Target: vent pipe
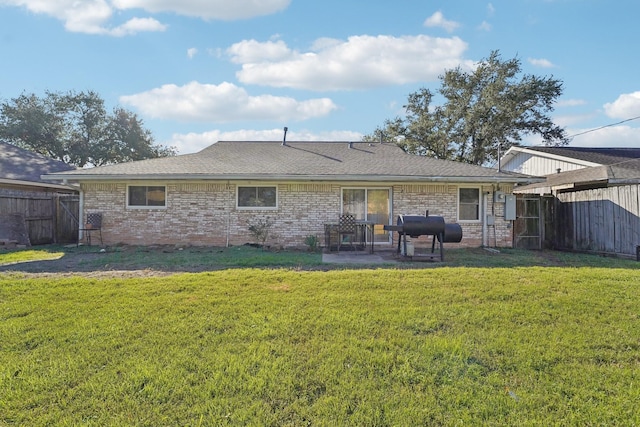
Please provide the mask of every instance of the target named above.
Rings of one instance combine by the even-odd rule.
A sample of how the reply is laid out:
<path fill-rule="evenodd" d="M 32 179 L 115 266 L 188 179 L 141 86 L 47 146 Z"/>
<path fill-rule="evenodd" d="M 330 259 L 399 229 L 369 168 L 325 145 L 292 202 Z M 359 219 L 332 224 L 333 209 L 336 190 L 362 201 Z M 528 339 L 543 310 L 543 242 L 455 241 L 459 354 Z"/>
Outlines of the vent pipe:
<path fill-rule="evenodd" d="M 284 133 L 283 140 L 281 145 L 284 146 L 286 146 L 286 137 L 288 129 L 288 127 L 284 127 Z"/>
<path fill-rule="evenodd" d="M 349 142 L 348 144 L 348 148 L 351 149 L 353 148 L 353 142 Z"/>

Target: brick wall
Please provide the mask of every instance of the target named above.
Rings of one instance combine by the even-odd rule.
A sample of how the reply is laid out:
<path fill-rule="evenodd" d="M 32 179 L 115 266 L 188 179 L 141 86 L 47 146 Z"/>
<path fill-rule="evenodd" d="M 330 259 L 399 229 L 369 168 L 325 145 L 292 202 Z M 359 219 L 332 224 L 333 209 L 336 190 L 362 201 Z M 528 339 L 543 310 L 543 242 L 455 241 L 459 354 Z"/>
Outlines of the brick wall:
<path fill-rule="evenodd" d="M 278 188 L 278 209 L 267 209 L 245 210 L 236 208 L 236 184 L 208 183 L 158 182 L 145 185 L 166 185 L 166 208 L 126 208 L 126 182 L 106 183 L 83 183 L 84 213 L 98 211 L 103 212 L 103 236 L 106 244 L 174 244 L 223 246 L 227 244 L 238 245 L 255 242 L 248 227 L 261 219 L 267 219 L 273 223 L 268 244 L 289 247 L 302 247 L 307 236 L 316 235 L 320 242 L 324 241 L 323 223 L 338 221 L 341 203 L 341 185 L 337 183 L 285 183 L 275 184 Z M 448 223 L 457 221 L 457 185 L 428 185 L 393 185 L 392 190 L 394 224 L 398 214 L 424 214 L 427 208 L 431 215 L 443 216 Z M 463 230 L 463 241 L 459 244 L 447 244 L 448 247 L 462 246 L 475 247 L 482 245 L 482 223 L 461 223 Z M 495 203 L 497 246 L 511 246 L 511 224 L 501 219 L 504 203 Z M 431 244 L 431 238 L 426 236 L 419 239 L 423 245 Z M 490 227 L 489 233 L 490 243 L 493 247 L 493 231 Z"/>
<path fill-rule="evenodd" d="M 446 223 L 459 223 L 463 231 L 463 239 L 459 244 L 447 243 L 445 247 L 478 247 L 483 245 L 505 247 L 512 247 L 511 222 L 504 220 L 504 203 L 493 203 L 493 186 L 481 186 L 481 193 L 489 192 L 487 208 L 485 215 L 494 213 L 495 219 L 495 240 L 494 238 L 494 226 L 487 226 L 485 241 L 483 243 L 483 226 L 482 222 L 457 221 L 458 199 L 458 185 L 440 184 L 408 184 L 393 186 L 394 213 L 396 217 L 399 214 L 413 214 L 424 215 L 427 209 L 430 215 L 443 216 Z M 433 236 L 422 236 L 413 240 L 415 245 L 419 247 L 431 246 L 433 240 Z M 502 187 L 501 191 L 511 191 L 511 188 Z M 397 233 L 394 237 L 394 244 L 397 244 Z M 474 187 L 474 185 L 465 185 L 465 187 Z"/>

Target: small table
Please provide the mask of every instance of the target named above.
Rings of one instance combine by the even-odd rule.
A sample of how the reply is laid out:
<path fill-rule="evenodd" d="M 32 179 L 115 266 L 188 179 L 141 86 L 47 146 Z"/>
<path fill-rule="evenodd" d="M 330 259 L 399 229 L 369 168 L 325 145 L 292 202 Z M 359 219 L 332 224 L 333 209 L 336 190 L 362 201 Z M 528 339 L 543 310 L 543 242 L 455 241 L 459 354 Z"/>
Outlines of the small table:
<path fill-rule="evenodd" d="M 369 240 L 369 253 L 374 254 L 374 232 L 375 222 L 371 221 L 357 220 L 356 223 L 356 227 L 362 237 L 362 242 L 366 248 L 367 244 L 367 240 Z M 327 247 L 331 252 L 331 238 L 332 234 L 338 233 L 339 227 L 339 223 L 324 223 L 325 240 Z M 337 243 L 340 245 L 340 242 Z"/>

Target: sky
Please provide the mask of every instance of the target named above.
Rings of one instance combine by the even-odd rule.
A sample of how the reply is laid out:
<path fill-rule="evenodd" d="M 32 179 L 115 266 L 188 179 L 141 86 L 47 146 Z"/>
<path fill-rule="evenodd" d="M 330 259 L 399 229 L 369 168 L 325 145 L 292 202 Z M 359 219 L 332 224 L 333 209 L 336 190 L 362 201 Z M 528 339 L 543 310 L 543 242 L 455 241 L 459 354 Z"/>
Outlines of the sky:
<path fill-rule="evenodd" d="M 196 152 L 219 140 L 282 140 L 287 126 L 287 140 L 357 141 L 387 120 L 403 115 L 408 95 L 424 87 L 437 92 L 443 71 L 458 67 L 469 71 L 496 49 L 504 60 L 519 58 L 523 73 L 562 80 L 563 90 L 551 118 L 571 135 L 570 147 L 640 147 L 640 57 L 638 53 L 640 2 L 633 0 L 394 0 L 43 0 L 0 0 L 0 101 L 8 101 L 24 93 L 44 96 L 45 92 L 95 91 L 104 99 L 108 110 L 118 106 L 136 113 L 159 144 L 175 147 L 180 154 Z M 525 137 L 525 145 L 541 145 L 540 137 Z"/>

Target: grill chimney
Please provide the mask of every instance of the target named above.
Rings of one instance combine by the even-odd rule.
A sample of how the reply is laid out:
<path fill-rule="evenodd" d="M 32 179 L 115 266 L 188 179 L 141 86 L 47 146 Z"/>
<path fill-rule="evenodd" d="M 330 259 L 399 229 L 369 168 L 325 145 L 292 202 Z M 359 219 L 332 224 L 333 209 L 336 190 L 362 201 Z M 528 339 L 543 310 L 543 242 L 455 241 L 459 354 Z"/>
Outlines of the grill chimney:
<path fill-rule="evenodd" d="M 288 127 L 284 127 L 284 133 L 283 140 L 281 145 L 284 146 L 286 146 L 286 137 L 288 129 Z"/>

